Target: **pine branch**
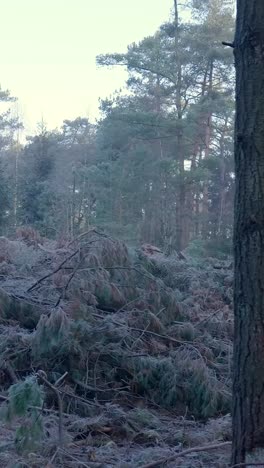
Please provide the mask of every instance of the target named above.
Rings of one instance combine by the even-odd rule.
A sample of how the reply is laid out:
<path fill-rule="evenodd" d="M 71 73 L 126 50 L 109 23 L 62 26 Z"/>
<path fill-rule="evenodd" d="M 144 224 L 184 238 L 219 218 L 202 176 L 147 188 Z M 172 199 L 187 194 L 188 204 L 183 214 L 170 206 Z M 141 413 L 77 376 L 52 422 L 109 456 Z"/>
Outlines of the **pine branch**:
<path fill-rule="evenodd" d="M 116 270 L 123 270 L 134 271 L 138 273 L 140 275 L 147 278 L 152 281 L 155 281 L 155 277 L 152 275 L 139 270 L 138 268 L 130 266 L 126 267 L 127 266 L 116 266 L 110 267 L 105 266 L 101 267 L 88 267 L 80 270 L 78 271 L 99 270 L 105 270 L 109 271 Z M 169 290 L 169 288 L 164 287 L 160 285 L 158 285 L 159 288 L 163 290 L 168 292 Z"/>
<path fill-rule="evenodd" d="M 167 80 L 175 86 L 176 84 L 175 78 L 166 74 L 166 73 L 160 70 L 156 70 L 151 67 L 146 66 L 134 63 L 134 64 L 128 61 L 126 62 L 115 63 L 114 66 L 123 66 L 127 67 L 130 72 L 131 68 L 132 70 L 137 72 L 144 71 L 151 73 L 157 76 L 159 76 Z M 107 63 L 105 66 L 109 66 Z"/>
<path fill-rule="evenodd" d="M 157 337 L 171 342 L 180 345 L 185 345 L 190 347 L 197 352 L 197 353 L 202 360 L 203 358 L 199 350 L 195 346 L 195 345 L 188 341 L 179 340 L 174 338 L 167 335 L 157 333 L 146 329 L 142 329 L 134 327 L 130 327 L 130 326 L 124 323 L 124 324 L 120 322 L 113 320 L 112 319 L 112 323 L 118 326 L 125 327 L 132 331 L 140 332 L 143 336 L 145 334 Z M 105 317 L 98 314 L 91 314 L 94 316 L 99 318 L 104 319 Z"/>

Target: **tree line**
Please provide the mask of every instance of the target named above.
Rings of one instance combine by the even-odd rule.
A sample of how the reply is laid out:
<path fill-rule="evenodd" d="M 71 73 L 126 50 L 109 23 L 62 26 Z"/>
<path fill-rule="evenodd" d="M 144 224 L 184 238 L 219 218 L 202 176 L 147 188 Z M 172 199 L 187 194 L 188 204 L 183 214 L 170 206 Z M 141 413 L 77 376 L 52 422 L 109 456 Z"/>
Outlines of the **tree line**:
<path fill-rule="evenodd" d="M 14 137 L 18 122 L 10 122 L 7 113 L 1 114 L 1 185 L 3 192 L 0 217 L 2 233 L 10 233 L 20 225 L 34 226 L 47 236 L 73 236 L 92 225 L 99 226 L 131 243 L 150 242 L 169 250 L 183 250 L 190 244 L 199 249 L 201 245 L 216 246 L 224 251 L 230 249 L 232 234 L 232 209 L 234 186 L 233 151 L 234 93 L 234 76 L 232 52 L 220 42 L 231 39 L 234 32 L 234 17 L 229 2 L 192 0 L 191 5 L 192 20 L 185 23 L 176 1 L 173 15 L 155 34 L 129 46 L 124 54 L 109 54 L 97 57 L 98 66 L 126 67 L 128 74 L 125 90 L 100 102 L 101 118 L 93 125 L 88 119 L 79 117 L 71 121 L 65 120 L 61 128 L 53 131 L 47 130 L 44 123 L 40 124 L 36 136 L 28 137 L 25 145 L 19 145 Z M 1 102 L 10 98 L 2 91 Z"/>

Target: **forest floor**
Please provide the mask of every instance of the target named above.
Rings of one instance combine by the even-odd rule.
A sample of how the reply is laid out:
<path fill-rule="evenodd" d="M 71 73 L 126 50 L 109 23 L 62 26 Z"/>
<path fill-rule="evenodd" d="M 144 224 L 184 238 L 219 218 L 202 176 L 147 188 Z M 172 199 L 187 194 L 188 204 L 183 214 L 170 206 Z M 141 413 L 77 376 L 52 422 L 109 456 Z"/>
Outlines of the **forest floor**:
<path fill-rule="evenodd" d="M 230 261 L 221 261 L 211 258 L 197 260 L 186 255 L 179 259 L 176 255 L 168 257 L 148 245 L 136 250 L 93 229 L 73 241 L 56 242 L 41 238 L 34 230 L 21 229 L 14 240 L 0 238 L 0 388 L 1 411 L 0 442 L 0 467 L 92 467 L 96 468 L 205 467 L 227 467 L 230 459 L 231 422 L 230 414 L 233 322 L 232 309 L 232 266 Z"/>

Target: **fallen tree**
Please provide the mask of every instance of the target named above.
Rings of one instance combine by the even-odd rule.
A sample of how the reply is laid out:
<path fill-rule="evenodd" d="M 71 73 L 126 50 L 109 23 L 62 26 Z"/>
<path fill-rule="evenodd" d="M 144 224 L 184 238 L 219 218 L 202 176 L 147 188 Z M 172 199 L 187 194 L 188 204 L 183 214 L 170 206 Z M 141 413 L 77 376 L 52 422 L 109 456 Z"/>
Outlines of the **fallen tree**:
<path fill-rule="evenodd" d="M 147 411 L 168 411 L 188 419 L 194 418 L 204 423 L 229 412 L 230 404 L 231 359 L 233 325 L 231 306 L 232 275 L 224 262 L 215 269 L 215 261 L 210 259 L 199 265 L 189 258 L 166 257 L 159 251 L 129 249 L 122 243 L 95 230 L 59 248 L 48 240 L 32 244 L 19 239 L 23 264 L 8 259 L 8 264 L 13 266 L 12 274 L 2 276 L 0 294 L 0 343 L 1 391 L 3 407 L 14 418 L 22 418 L 15 446 L 19 452 L 28 451 L 41 437 L 53 442 L 45 430 L 45 418 L 38 409 L 37 421 L 43 420 L 42 425 L 35 427 L 33 407 L 55 411 L 56 422 L 52 425 L 60 430 L 59 445 L 62 446 L 62 424 L 70 440 L 75 432 L 67 426 L 70 420 L 86 421 L 90 417 L 100 422 L 97 430 L 114 440 L 125 439 L 142 440 L 153 444 L 159 436 L 157 431 L 147 433 L 127 416 L 139 405 Z M 26 401 L 15 401 L 20 388 Z M 98 434 L 92 422 L 87 432 Z M 109 408 L 113 408 L 115 416 L 109 417 Z M 37 399 L 33 395 L 43 395 Z M 62 414 L 66 415 L 63 424 Z"/>

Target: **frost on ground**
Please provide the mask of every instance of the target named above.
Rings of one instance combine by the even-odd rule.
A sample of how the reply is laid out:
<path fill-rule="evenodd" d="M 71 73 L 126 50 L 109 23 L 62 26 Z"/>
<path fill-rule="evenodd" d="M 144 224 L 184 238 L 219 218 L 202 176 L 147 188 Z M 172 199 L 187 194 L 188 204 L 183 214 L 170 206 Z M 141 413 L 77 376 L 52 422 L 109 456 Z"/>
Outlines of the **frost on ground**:
<path fill-rule="evenodd" d="M 92 230 L 74 241 L 60 244 L 41 238 L 36 232 L 22 231 L 16 240 L 0 239 L 0 377 L 1 393 L 0 466 L 35 467 L 80 466 L 99 467 L 143 467 L 155 462 L 156 466 L 207 467 L 226 467 L 230 456 L 230 410 L 233 320 L 232 313 L 232 272 L 230 262 L 211 259 L 198 262 L 185 255 L 165 257 L 158 249 L 128 249 L 126 245 L 99 232 Z M 183 452 L 191 447 L 216 446 L 211 450 Z"/>

